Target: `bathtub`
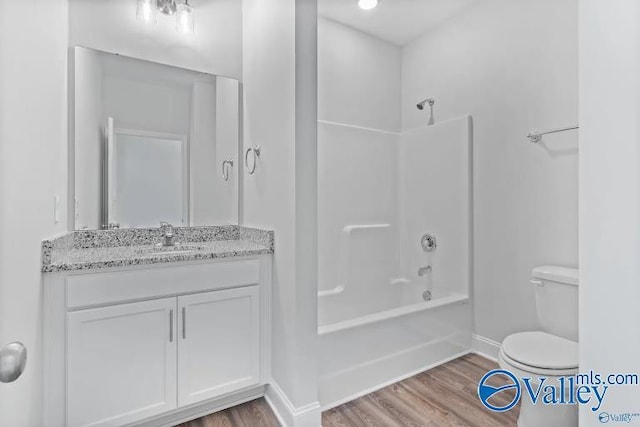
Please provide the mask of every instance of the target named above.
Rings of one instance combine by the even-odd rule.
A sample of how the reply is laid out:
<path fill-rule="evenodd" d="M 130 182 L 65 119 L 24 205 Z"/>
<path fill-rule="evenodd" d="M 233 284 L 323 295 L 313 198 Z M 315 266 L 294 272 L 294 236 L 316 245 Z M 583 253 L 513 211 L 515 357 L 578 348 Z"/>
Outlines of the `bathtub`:
<path fill-rule="evenodd" d="M 345 319 L 330 323 L 321 323 L 319 330 L 319 400 L 324 411 L 468 353 L 471 346 L 472 311 L 468 295 L 438 291 L 432 291 L 431 300 L 427 301 L 423 299 L 424 285 L 406 283 L 401 286 L 404 290 L 402 297 L 389 301 L 388 309 L 349 319 Z M 339 295 L 325 295 L 320 297 L 320 312 L 331 309 Z M 329 319 L 330 313 L 324 313 L 324 320 Z"/>

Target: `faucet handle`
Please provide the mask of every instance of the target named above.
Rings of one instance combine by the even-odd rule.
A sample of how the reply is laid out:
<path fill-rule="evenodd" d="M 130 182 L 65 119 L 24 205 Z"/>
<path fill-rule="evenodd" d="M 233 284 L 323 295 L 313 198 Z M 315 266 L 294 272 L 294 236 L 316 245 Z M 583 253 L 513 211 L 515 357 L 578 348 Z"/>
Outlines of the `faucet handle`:
<path fill-rule="evenodd" d="M 169 223 L 165 221 L 160 221 L 160 228 L 162 232 L 163 236 L 162 237 L 162 241 L 161 245 L 166 247 L 169 246 L 174 246 L 175 242 L 174 241 L 174 230 L 173 226 Z"/>
<path fill-rule="evenodd" d="M 161 221 L 160 223 L 160 227 L 161 229 L 165 234 L 165 235 L 169 236 L 173 235 L 173 226 L 169 223 L 165 221 Z"/>

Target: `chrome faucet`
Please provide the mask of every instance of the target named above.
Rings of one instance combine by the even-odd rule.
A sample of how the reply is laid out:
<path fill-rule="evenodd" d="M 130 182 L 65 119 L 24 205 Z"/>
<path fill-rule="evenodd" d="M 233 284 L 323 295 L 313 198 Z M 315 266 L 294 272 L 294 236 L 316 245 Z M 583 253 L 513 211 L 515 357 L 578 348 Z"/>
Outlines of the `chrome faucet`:
<path fill-rule="evenodd" d="M 160 228 L 163 234 L 162 246 L 174 246 L 175 242 L 174 241 L 174 231 L 173 227 L 170 223 L 162 221 L 160 224 Z"/>

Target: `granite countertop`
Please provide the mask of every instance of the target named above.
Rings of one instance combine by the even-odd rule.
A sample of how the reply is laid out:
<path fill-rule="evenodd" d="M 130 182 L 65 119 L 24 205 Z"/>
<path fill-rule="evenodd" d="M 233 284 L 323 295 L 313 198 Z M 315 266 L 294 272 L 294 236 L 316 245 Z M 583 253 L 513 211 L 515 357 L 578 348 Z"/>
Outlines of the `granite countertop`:
<path fill-rule="evenodd" d="M 176 247 L 164 247 L 157 245 L 161 240 L 161 233 L 159 229 L 135 229 L 76 231 L 42 242 L 42 272 L 46 273 L 59 271 L 88 270 L 117 267 L 189 261 L 269 254 L 274 252 L 274 233 L 270 231 L 236 226 L 216 226 L 214 227 L 182 227 L 174 229 Z"/>

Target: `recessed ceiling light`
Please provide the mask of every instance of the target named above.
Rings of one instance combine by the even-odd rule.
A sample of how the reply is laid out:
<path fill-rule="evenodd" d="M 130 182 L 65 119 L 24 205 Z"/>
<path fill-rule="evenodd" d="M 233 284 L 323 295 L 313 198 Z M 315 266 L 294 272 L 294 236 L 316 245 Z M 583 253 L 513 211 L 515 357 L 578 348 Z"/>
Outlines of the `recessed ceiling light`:
<path fill-rule="evenodd" d="M 378 0 L 359 0 L 358 5 L 361 9 L 366 10 L 370 10 L 375 8 L 378 4 Z"/>

